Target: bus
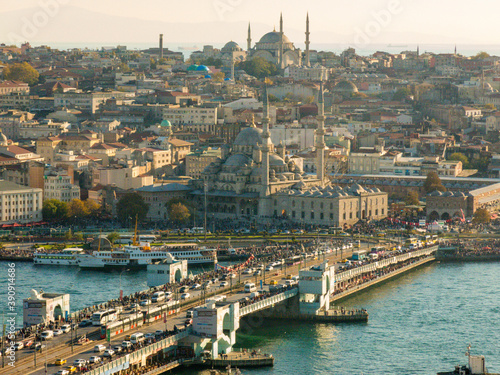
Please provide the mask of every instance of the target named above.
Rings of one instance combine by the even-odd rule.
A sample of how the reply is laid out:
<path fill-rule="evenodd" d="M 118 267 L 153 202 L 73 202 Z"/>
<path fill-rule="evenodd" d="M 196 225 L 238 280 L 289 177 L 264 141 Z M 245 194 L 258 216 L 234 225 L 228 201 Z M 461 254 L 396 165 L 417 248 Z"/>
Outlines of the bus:
<path fill-rule="evenodd" d="M 156 241 L 157 240 L 157 236 L 151 234 L 147 235 L 143 234 L 145 235 L 139 235 L 138 237 L 138 241 L 141 242 L 147 242 L 151 243 Z"/>
<path fill-rule="evenodd" d="M 410 237 L 405 240 L 405 244 L 406 246 L 413 245 L 417 245 L 418 241 L 419 240 L 415 237 Z"/>
<path fill-rule="evenodd" d="M 357 252 L 353 252 L 351 259 L 354 261 L 356 261 L 363 260 L 367 255 L 367 251 L 355 251 Z"/>
<path fill-rule="evenodd" d="M 115 241 L 116 244 L 124 244 L 131 245 L 133 242 L 133 235 L 120 235 L 120 237 L 116 240 Z"/>
<path fill-rule="evenodd" d="M 285 264 L 288 266 L 291 266 L 299 264 L 301 260 L 301 256 L 297 255 L 298 256 L 293 256 L 288 258 L 285 260 Z"/>
<path fill-rule="evenodd" d="M 343 232 L 343 228 L 341 227 L 329 227 L 328 232 L 329 234 L 333 234 L 335 235 L 339 234 Z"/>
<path fill-rule="evenodd" d="M 376 247 L 372 247 L 370 251 L 371 254 L 376 254 L 381 255 L 385 253 L 385 247 L 381 246 L 374 246 Z"/>
<path fill-rule="evenodd" d="M 109 336 L 110 338 L 118 335 L 129 330 L 139 327 L 143 325 L 143 312 L 137 312 L 128 316 L 116 321 L 101 326 L 100 333 L 100 338 L 103 339 L 107 338 L 107 334 L 109 330 Z"/>
<path fill-rule="evenodd" d="M 113 309 L 109 309 L 107 310 L 95 312 L 92 316 L 92 325 L 97 326 L 104 325 L 110 322 L 116 321 L 118 317 L 118 313 L 117 310 Z"/>

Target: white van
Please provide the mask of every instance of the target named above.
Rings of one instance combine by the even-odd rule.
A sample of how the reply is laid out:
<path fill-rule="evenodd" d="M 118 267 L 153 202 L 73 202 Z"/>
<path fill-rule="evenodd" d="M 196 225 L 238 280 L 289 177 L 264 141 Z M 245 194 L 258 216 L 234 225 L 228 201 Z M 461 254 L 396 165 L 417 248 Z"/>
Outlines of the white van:
<path fill-rule="evenodd" d="M 161 291 L 157 292 L 155 292 L 152 297 L 152 301 L 153 303 L 163 301 L 167 298 L 166 297 L 165 292 Z"/>
<path fill-rule="evenodd" d="M 132 334 L 130 338 L 130 342 L 133 344 L 137 344 L 143 342 L 145 339 L 144 334 L 139 332 L 139 333 Z"/>
<path fill-rule="evenodd" d="M 53 331 L 47 330 L 48 331 L 43 331 L 41 334 L 41 339 L 44 340 L 48 340 L 53 338 L 54 336 Z"/>
<path fill-rule="evenodd" d="M 250 298 L 256 298 L 260 296 L 260 293 L 256 291 L 250 294 Z"/>
<path fill-rule="evenodd" d="M 246 284 L 245 284 L 244 288 L 244 292 L 246 293 L 250 293 L 256 291 L 257 289 L 254 283 L 248 283 Z"/>

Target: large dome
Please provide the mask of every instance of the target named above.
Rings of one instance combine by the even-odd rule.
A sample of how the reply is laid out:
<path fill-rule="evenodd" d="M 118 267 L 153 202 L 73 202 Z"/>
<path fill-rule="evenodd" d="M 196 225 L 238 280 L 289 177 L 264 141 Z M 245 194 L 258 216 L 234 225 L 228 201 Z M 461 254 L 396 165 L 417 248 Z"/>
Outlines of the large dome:
<path fill-rule="evenodd" d="M 236 154 L 231 156 L 225 161 L 224 166 L 229 167 L 245 167 L 243 166 L 251 165 L 252 161 L 248 156 L 241 154 Z"/>
<path fill-rule="evenodd" d="M 266 34 L 260 39 L 259 43 L 279 43 L 281 40 L 280 32 L 273 31 Z M 287 36 L 283 34 L 283 43 L 291 43 Z"/>
<path fill-rule="evenodd" d="M 250 127 L 242 130 L 240 132 L 236 138 L 234 142 L 235 147 L 236 146 L 252 146 L 256 145 L 261 144 L 261 136 L 262 130 L 254 127 Z"/>
<path fill-rule="evenodd" d="M 271 154 L 269 155 L 270 161 L 270 166 L 284 166 L 285 164 L 284 160 L 279 156 L 275 154 Z"/>
<path fill-rule="evenodd" d="M 334 86 L 333 91 L 337 92 L 346 93 L 357 93 L 358 89 L 354 83 L 350 81 L 345 80 L 339 82 Z"/>
<path fill-rule="evenodd" d="M 236 42 L 232 41 L 229 42 L 225 44 L 225 45 L 221 50 L 223 53 L 235 51 L 242 51 L 242 49 Z"/>

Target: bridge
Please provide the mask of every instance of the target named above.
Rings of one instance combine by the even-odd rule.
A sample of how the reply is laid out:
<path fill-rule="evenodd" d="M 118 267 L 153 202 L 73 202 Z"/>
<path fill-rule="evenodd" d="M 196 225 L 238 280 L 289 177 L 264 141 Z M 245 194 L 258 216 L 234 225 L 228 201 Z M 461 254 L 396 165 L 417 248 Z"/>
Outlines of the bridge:
<path fill-rule="evenodd" d="M 144 373 L 152 375 L 172 369 L 181 365 L 183 360 L 178 357 L 167 360 L 168 352 L 177 354 L 178 347 L 190 348 L 190 356 L 200 357 L 209 350 L 213 359 L 220 358 L 219 354 L 230 354 L 236 341 L 236 332 L 240 327 L 240 318 L 268 310 L 272 312 L 277 311 L 283 319 L 301 317 L 306 320 L 317 321 L 338 321 L 339 312 L 329 311 L 330 302 L 334 297 L 335 289 L 355 279 L 387 267 L 416 258 L 429 257 L 436 251 L 437 245 L 411 252 L 397 255 L 355 268 L 335 273 L 335 266 L 328 266 L 328 261 L 299 271 L 299 285 L 241 307 L 239 302 L 222 302 L 208 301 L 205 305 L 195 308 L 192 325 L 173 335 L 165 338 L 89 371 L 89 375 L 133 374 L 141 368 Z M 272 309 L 279 305 L 281 309 Z M 345 312 L 352 317 L 351 312 Z"/>

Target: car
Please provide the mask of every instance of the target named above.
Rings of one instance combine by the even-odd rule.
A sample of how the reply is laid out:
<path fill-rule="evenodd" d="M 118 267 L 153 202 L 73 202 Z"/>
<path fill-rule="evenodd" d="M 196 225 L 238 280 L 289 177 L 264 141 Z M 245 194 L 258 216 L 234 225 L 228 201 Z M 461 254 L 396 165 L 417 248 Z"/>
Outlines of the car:
<path fill-rule="evenodd" d="M 190 298 L 190 294 L 188 293 L 184 293 L 181 295 L 181 299 L 184 300 Z"/>
<path fill-rule="evenodd" d="M 212 278 L 212 280 L 211 280 L 213 284 L 217 283 L 219 281 L 218 278 Z"/>
<path fill-rule="evenodd" d="M 116 353 L 121 353 L 123 349 L 122 347 L 117 345 L 118 346 L 114 346 L 113 349 Z"/>
<path fill-rule="evenodd" d="M 276 285 L 279 283 L 275 280 L 272 280 L 268 283 L 271 285 Z"/>
<path fill-rule="evenodd" d="M 208 280 L 204 282 L 202 286 L 205 287 L 211 287 L 209 286 L 213 283 L 209 280 Z"/>
<path fill-rule="evenodd" d="M 233 279 L 237 277 L 237 275 L 233 273 L 232 273 L 227 276 L 232 279 Z"/>
<path fill-rule="evenodd" d="M 24 346 L 23 342 L 17 342 L 14 344 L 14 348 L 17 352 L 17 350 L 20 350 L 24 348 Z"/>
<path fill-rule="evenodd" d="M 252 273 L 252 269 L 250 268 L 245 270 L 241 273 L 244 275 L 251 275 Z"/>
<path fill-rule="evenodd" d="M 56 358 L 55 365 L 57 366 L 61 366 L 66 364 L 67 362 L 67 360 L 62 358 L 58 358 L 57 360 Z"/>
<path fill-rule="evenodd" d="M 121 345 L 123 349 L 127 349 L 132 347 L 133 344 L 128 340 L 124 341 L 122 341 Z"/>
<path fill-rule="evenodd" d="M 146 300 L 142 300 L 140 303 L 140 306 L 147 306 L 151 304 L 151 300 L 147 299 Z"/>
<path fill-rule="evenodd" d="M 180 293 L 184 293 L 188 291 L 189 289 L 189 287 L 188 286 L 184 286 L 180 288 L 179 291 Z"/>
<path fill-rule="evenodd" d="M 54 336 L 58 336 L 63 334 L 64 333 L 62 329 L 57 329 L 53 331 Z"/>
<path fill-rule="evenodd" d="M 100 363 L 102 361 L 101 357 L 97 356 L 91 356 L 89 360 L 89 363 L 95 363 L 93 364 Z"/>
<path fill-rule="evenodd" d="M 270 271 L 274 269 L 274 267 L 270 265 L 268 265 L 265 270 L 268 271 Z"/>
<path fill-rule="evenodd" d="M 84 320 L 79 323 L 79 327 L 84 327 L 91 326 L 92 324 L 92 320 L 88 319 L 87 319 L 85 320 Z"/>
<path fill-rule="evenodd" d="M 197 283 L 193 285 L 189 288 L 192 290 L 196 290 L 201 288 L 201 285 Z"/>
<path fill-rule="evenodd" d="M 139 308 L 139 305 L 137 303 L 133 303 L 130 305 L 130 309 L 134 310 Z"/>
<path fill-rule="evenodd" d="M 34 351 L 38 351 L 42 352 L 45 348 L 47 346 L 40 343 L 36 343 L 34 349 L 36 350 Z"/>
<path fill-rule="evenodd" d="M 170 291 L 166 291 L 165 293 L 165 297 L 167 298 L 171 298 L 173 295 L 174 294 Z"/>
<path fill-rule="evenodd" d="M 87 365 L 87 360 L 83 359 L 76 359 L 75 361 L 74 359 L 73 366 L 74 366 L 80 369 L 81 368 Z"/>
<path fill-rule="evenodd" d="M 146 341 L 148 339 L 154 338 L 155 336 L 155 334 L 153 333 L 146 333 L 144 337 L 145 337 Z"/>
<path fill-rule="evenodd" d="M 61 331 L 62 329 L 63 333 L 66 333 L 71 331 L 71 326 L 68 324 L 61 326 Z"/>
<path fill-rule="evenodd" d="M 155 336 L 157 337 L 159 336 L 163 336 L 164 332 L 165 331 L 160 330 L 156 330 L 155 332 Z"/>
<path fill-rule="evenodd" d="M 192 309 L 190 309 L 186 311 L 186 318 L 193 318 L 194 314 L 194 310 Z"/>
<path fill-rule="evenodd" d="M 107 357 L 110 358 L 114 356 L 115 355 L 115 351 L 111 349 L 106 349 L 103 354 L 103 357 Z"/>
<path fill-rule="evenodd" d="M 24 348 L 31 348 L 33 346 L 34 342 L 31 340 L 27 340 L 23 342 L 24 346 Z"/>
<path fill-rule="evenodd" d="M 221 288 L 226 287 L 230 284 L 226 281 L 222 281 L 220 284 L 220 286 Z"/>
<path fill-rule="evenodd" d="M 69 371 L 65 369 L 63 369 L 59 370 L 56 374 L 57 375 L 69 375 L 70 373 Z"/>
<path fill-rule="evenodd" d="M 253 274 L 253 276 L 260 276 L 261 274 L 261 270 L 256 270 Z"/>
<path fill-rule="evenodd" d="M 73 373 L 77 372 L 77 368 L 74 366 L 68 365 L 70 366 L 66 366 L 64 369 L 68 371 L 70 374 Z"/>
<path fill-rule="evenodd" d="M 188 318 L 190 319 L 186 319 L 184 323 L 185 325 L 189 325 L 192 324 L 193 320 L 194 319 Z"/>
<path fill-rule="evenodd" d="M 126 341 L 130 341 L 131 335 L 129 334 L 125 336 L 124 339 Z"/>
<path fill-rule="evenodd" d="M 105 345 L 101 344 L 97 344 L 99 345 L 95 345 L 93 351 L 96 352 L 101 352 L 106 350 L 106 349 Z"/>

